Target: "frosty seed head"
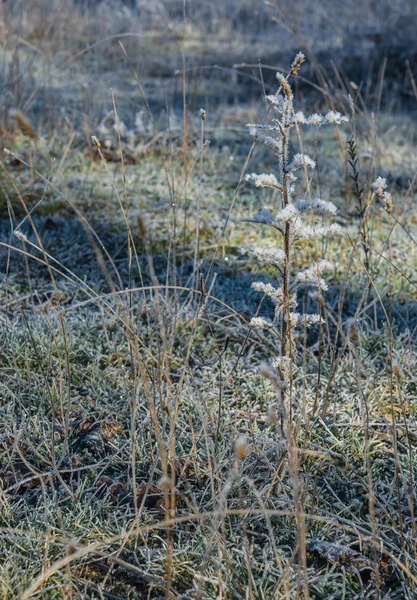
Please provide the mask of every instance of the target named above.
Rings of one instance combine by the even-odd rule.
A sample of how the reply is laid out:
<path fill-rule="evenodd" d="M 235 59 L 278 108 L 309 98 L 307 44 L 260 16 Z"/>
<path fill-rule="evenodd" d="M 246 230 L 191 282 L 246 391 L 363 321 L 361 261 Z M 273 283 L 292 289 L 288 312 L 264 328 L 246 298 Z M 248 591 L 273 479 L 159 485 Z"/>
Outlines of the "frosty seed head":
<path fill-rule="evenodd" d="M 299 52 L 295 57 L 292 63 L 291 68 L 291 75 L 297 75 L 300 68 L 302 64 L 305 60 L 305 55 L 301 52 Z"/>

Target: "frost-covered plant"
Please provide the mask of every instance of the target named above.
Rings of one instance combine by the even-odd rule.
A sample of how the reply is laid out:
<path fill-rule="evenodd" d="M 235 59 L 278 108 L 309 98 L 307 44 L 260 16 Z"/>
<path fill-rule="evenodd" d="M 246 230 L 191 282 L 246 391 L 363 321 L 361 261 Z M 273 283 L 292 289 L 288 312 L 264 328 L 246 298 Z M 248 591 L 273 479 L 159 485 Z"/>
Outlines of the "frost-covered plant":
<path fill-rule="evenodd" d="M 315 168 L 314 160 L 302 152 L 289 157 L 289 142 L 291 130 L 305 125 L 320 126 L 327 124 L 340 124 L 348 120 L 336 111 L 331 111 L 324 115 L 314 114 L 308 117 L 294 110 L 292 89 L 288 81 L 291 75 L 296 75 L 305 57 L 300 53 L 296 57 L 287 76 L 277 72 L 277 77 L 280 87 L 276 94 L 267 98 L 275 115 L 270 125 L 256 124 L 248 124 L 249 131 L 252 136 L 273 150 L 278 160 L 277 174 L 251 174 L 246 177 L 247 181 L 253 182 L 256 187 L 269 187 L 277 190 L 281 198 L 280 210 L 276 212 L 270 207 L 263 207 L 261 211 L 245 221 L 272 226 L 282 236 L 282 247 L 265 249 L 257 248 L 252 252 L 258 260 L 276 267 L 278 284 L 255 282 L 252 287 L 270 298 L 275 306 L 274 320 L 257 317 L 251 320 L 252 327 L 272 328 L 278 333 L 279 347 L 278 356 L 268 368 L 269 378 L 280 382 L 279 388 L 283 407 L 284 394 L 288 387 L 293 359 L 292 338 L 292 329 L 301 326 L 308 327 L 320 322 L 320 314 L 300 314 L 297 310 L 297 287 L 300 285 L 318 288 L 318 298 L 328 288 L 323 273 L 333 268 L 329 260 L 320 260 L 294 275 L 295 266 L 293 256 L 295 247 L 306 240 L 341 233 L 341 228 L 337 223 L 324 224 L 315 220 L 316 215 L 333 217 L 337 211 L 336 207 L 332 202 L 319 198 L 293 199 L 297 171 Z"/>

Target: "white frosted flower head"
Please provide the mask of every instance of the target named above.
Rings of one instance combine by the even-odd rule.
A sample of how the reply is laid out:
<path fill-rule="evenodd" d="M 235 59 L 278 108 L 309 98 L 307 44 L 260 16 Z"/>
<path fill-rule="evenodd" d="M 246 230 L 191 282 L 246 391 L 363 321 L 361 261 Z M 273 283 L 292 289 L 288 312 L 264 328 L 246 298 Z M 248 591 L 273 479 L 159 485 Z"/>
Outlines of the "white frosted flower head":
<path fill-rule="evenodd" d="M 378 197 L 382 197 L 385 190 L 387 186 L 386 179 L 381 177 L 379 177 L 372 183 L 372 187 L 374 190 L 374 194 Z"/>
<path fill-rule="evenodd" d="M 314 233 L 315 229 L 310 225 L 305 224 L 300 218 L 293 225 L 292 230 L 292 234 L 295 241 L 307 240 L 314 237 Z"/>
<path fill-rule="evenodd" d="M 332 223 L 332 224 L 318 228 L 320 235 L 325 235 L 329 233 L 337 235 L 342 235 L 343 231 L 341 226 L 340 225 L 336 223 Z"/>
<path fill-rule="evenodd" d="M 271 283 L 255 282 L 251 286 L 255 291 L 263 293 L 272 299 L 273 302 L 278 305 L 282 305 L 283 297 L 283 290 L 281 287 L 275 288 Z"/>
<path fill-rule="evenodd" d="M 321 318 L 319 314 L 305 314 L 300 316 L 299 323 L 300 325 L 304 325 L 306 327 L 310 327 L 314 325 L 320 324 L 321 320 Z"/>
<path fill-rule="evenodd" d="M 347 116 L 343 116 L 340 112 L 336 111 L 330 111 L 325 115 L 325 119 L 326 123 L 331 124 L 336 124 L 338 125 L 349 120 Z"/>
<path fill-rule="evenodd" d="M 249 135 L 251 135 L 253 137 L 257 137 L 260 135 L 260 131 L 254 126 L 252 125 L 248 125 L 249 129 Z"/>
<path fill-rule="evenodd" d="M 299 111 L 295 113 L 294 118 L 294 122 L 298 124 L 306 124 L 307 122 L 307 120 L 303 112 L 301 111 Z"/>
<path fill-rule="evenodd" d="M 317 263 L 298 273 L 295 277 L 295 281 L 299 284 L 316 286 L 320 289 L 324 291 L 328 289 L 327 283 L 325 281 L 321 276 L 324 271 L 332 269 L 333 265 L 327 260 L 323 259 Z"/>
<path fill-rule="evenodd" d="M 274 95 L 270 95 L 266 96 L 267 101 L 275 108 L 276 108 L 280 111 L 282 111 L 284 104 L 285 100 L 283 96 L 281 94 L 278 94 Z"/>
<path fill-rule="evenodd" d="M 286 255 L 284 251 L 280 249 L 255 247 L 252 252 L 255 257 L 262 262 L 273 265 L 277 266 L 285 262 Z"/>
<path fill-rule="evenodd" d="M 279 140 L 270 136 L 268 136 L 262 133 L 259 134 L 259 139 L 266 145 L 270 147 L 275 150 L 280 151 L 282 147 L 282 142 Z"/>
<path fill-rule="evenodd" d="M 282 147 L 282 144 L 280 140 L 264 134 L 262 129 L 273 130 L 273 127 L 266 127 L 259 125 L 247 124 L 249 134 L 268 146 L 275 150 L 280 151 Z"/>
<path fill-rule="evenodd" d="M 306 123 L 306 124 L 311 125 L 315 125 L 319 126 L 322 125 L 324 120 L 322 115 L 320 115 L 316 113 L 307 118 Z"/>
<path fill-rule="evenodd" d="M 288 315 L 287 314 L 286 319 L 292 329 L 298 326 L 302 326 L 309 327 L 320 323 L 321 319 L 319 314 L 308 314 L 302 315 L 296 312 L 293 312 Z"/>
<path fill-rule="evenodd" d="M 332 263 L 326 259 L 321 259 L 319 262 L 311 266 L 302 273 L 304 273 L 308 276 L 312 274 L 316 274 L 321 275 L 324 271 L 332 269 L 333 267 Z"/>
<path fill-rule="evenodd" d="M 316 165 L 314 161 L 311 157 L 305 154 L 298 153 L 294 155 L 292 160 L 288 168 L 292 171 L 294 171 L 304 167 L 305 166 L 308 168 L 312 168 L 314 169 Z"/>
<path fill-rule="evenodd" d="M 320 238 L 330 234 L 341 235 L 342 233 L 342 229 L 340 225 L 335 223 L 328 225 L 318 226 L 314 227 L 309 225 L 306 225 L 299 220 L 294 222 L 293 233 L 294 237 L 296 241 L 301 241 L 310 239 L 315 237 Z"/>
<path fill-rule="evenodd" d="M 300 214 L 296 207 L 292 204 L 288 204 L 284 209 L 277 214 L 276 218 L 276 222 L 292 222 L 297 219 L 300 215 Z"/>
<path fill-rule="evenodd" d="M 299 212 L 304 212 L 308 210 L 312 210 L 318 214 L 323 214 L 327 213 L 333 215 L 337 214 L 337 208 L 332 202 L 323 200 L 319 198 L 315 198 L 310 201 L 307 201 L 300 199 L 296 201 L 295 205 Z"/>
<path fill-rule="evenodd" d="M 290 327 L 294 328 L 299 324 L 301 316 L 300 313 L 296 312 L 290 312 L 289 314 L 285 315 L 285 317 L 288 322 Z"/>
<path fill-rule="evenodd" d="M 275 176 L 276 175 L 270 174 L 257 174 L 253 173 L 251 174 L 247 174 L 245 178 L 246 180 L 254 183 L 256 187 L 272 187 L 278 189 L 282 189 L 282 188 Z"/>
<path fill-rule="evenodd" d="M 272 320 L 261 317 L 255 317 L 250 320 L 249 324 L 251 327 L 255 327 L 263 329 L 269 329 L 274 326 L 273 325 Z"/>

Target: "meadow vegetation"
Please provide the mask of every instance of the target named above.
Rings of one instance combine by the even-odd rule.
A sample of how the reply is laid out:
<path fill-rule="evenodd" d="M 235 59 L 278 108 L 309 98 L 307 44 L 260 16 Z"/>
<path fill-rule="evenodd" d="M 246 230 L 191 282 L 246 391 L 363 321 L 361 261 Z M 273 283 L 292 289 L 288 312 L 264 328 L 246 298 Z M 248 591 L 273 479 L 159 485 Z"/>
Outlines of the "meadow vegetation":
<path fill-rule="evenodd" d="M 0 258 L 1 271 L 0 340 L 0 598 L 154 599 L 414 599 L 417 592 L 416 457 L 417 443 L 417 217 L 417 166 L 416 5 L 407 0 L 334 3 L 326 0 L 285 3 L 249 0 L 125 2 L 121 1 L 5 0 L 0 7 Z"/>

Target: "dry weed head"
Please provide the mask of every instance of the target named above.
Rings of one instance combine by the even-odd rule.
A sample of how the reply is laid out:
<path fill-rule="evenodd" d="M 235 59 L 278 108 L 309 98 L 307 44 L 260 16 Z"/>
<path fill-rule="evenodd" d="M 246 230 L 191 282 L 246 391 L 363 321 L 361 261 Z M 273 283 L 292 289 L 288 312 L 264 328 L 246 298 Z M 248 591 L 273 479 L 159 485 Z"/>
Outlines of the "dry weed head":
<path fill-rule="evenodd" d="M 394 363 L 392 369 L 393 367 L 393 373 L 396 378 L 396 379 L 401 380 L 402 378 L 402 371 L 400 366 L 398 363 Z"/>
<path fill-rule="evenodd" d="M 33 125 L 29 120 L 20 110 L 14 109 L 10 109 L 9 114 L 15 121 L 21 130 L 24 135 L 35 141 L 39 140 L 38 139 L 38 135 Z"/>

